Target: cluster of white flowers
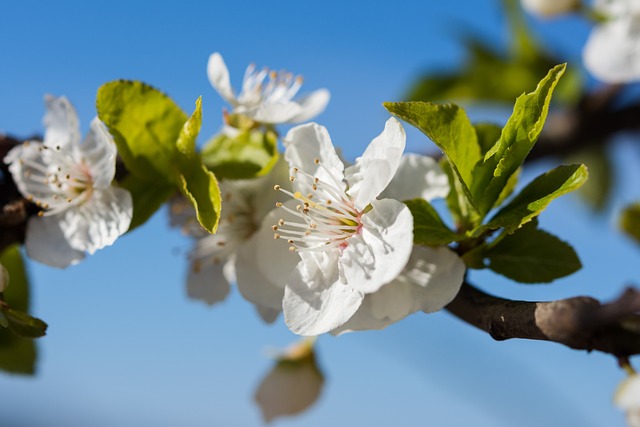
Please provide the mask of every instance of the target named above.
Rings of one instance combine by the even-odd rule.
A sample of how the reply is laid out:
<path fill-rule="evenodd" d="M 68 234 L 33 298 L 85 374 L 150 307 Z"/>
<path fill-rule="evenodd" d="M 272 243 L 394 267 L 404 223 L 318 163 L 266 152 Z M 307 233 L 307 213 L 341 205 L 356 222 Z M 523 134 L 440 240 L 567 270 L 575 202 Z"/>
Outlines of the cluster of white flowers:
<path fill-rule="evenodd" d="M 18 189 L 24 197 L 36 204 L 41 210 L 38 215 L 31 218 L 27 225 L 25 244 L 28 255 L 33 259 L 52 266 L 63 268 L 81 261 L 87 252 L 92 254 L 97 250 L 112 244 L 118 237 L 128 230 L 132 215 L 132 201 L 130 192 L 112 185 L 115 172 L 117 149 L 112 137 L 102 122 L 95 118 L 91 123 L 90 132 L 81 144 L 78 116 L 75 110 L 66 98 L 47 96 L 45 100 L 47 111 L 44 120 L 46 129 L 43 142 L 29 141 L 12 149 L 4 158 Z"/>
<path fill-rule="evenodd" d="M 351 330 L 380 329 L 417 311 L 432 312 L 441 309 L 455 297 L 462 283 L 465 267 L 459 257 L 448 248 L 413 247 L 413 217 L 403 200 L 421 197 L 427 200 L 446 196 L 449 191 L 448 178 L 432 158 L 418 155 L 404 155 L 405 133 L 400 123 L 392 117 L 355 164 L 346 166 L 336 152 L 326 129 L 314 123 L 297 126 L 289 131 L 284 139 L 286 166 L 283 161 L 268 176 L 250 180 L 220 182 L 224 209 L 216 235 L 207 235 L 194 225 L 193 212 L 180 203 L 173 203 L 172 220 L 196 238 L 187 281 L 188 294 L 212 304 L 225 298 L 234 280 L 243 296 L 255 305 L 264 321 L 273 321 L 282 310 L 287 325 L 294 333 L 311 336 L 329 332 L 336 334 Z M 237 97 L 231 89 L 228 71 L 220 54 L 214 53 L 208 61 L 209 79 L 218 92 L 234 107 L 233 114 L 245 115 L 254 121 L 271 125 L 307 120 L 323 110 L 329 98 L 327 90 L 317 91 L 299 101 L 291 101 L 300 87 L 300 80 L 292 80 L 289 74 L 270 73 L 265 69 L 256 73 L 252 65 L 247 70 L 242 91 Z M 272 187 L 271 194 L 265 193 L 266 187 Z M 269 83 L 262 85 L 268 75 Z"/>

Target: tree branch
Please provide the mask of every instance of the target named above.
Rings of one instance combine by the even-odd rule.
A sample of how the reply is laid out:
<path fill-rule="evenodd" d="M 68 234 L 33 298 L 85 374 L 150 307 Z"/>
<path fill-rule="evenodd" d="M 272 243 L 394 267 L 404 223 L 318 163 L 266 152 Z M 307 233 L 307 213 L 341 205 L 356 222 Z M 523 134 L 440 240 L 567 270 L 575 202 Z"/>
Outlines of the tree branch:
<path fill-rule="evenodd" d="M 623 359 L 640 352 L 640 291 L 629 287 L 617 300 L 604 304 L 592 298 L 582 296 L 548 302 L 513 301 L 493 296 L 483 292 L 465 282 L 456 298 L 445 308 L 462 320 L 488 333 L 497 341 L 514 338 L 549 341 L 560 343 L 574 349 L 591 351 L 596 350 L 613 355 L 619 359 Z"/>

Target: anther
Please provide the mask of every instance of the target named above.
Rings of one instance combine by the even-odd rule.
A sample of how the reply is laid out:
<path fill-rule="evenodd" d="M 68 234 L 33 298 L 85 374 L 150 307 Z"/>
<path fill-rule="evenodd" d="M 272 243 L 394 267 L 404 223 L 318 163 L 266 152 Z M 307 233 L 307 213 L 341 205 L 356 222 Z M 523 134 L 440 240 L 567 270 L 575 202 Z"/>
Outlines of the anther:
<path fill-rule="evenodd" d="M 275 205 L 277 207 L 282 207 L 283 204 L 280 202 L 276 202 Z"/>
<path fill-rule="evenodd" d="M 319 158 L 315 158 L 314 161 L 315 164 L 320 164 L 320 160 Z"/>
<path fill-rule="evenodd" d="M 280 234 L 276 233 L 274 233 L 274 239 L 279 239 L 281 237 Z"/>
<path fill-rule="evenodd" d="M 273 188 L 277 191 L 280 190 L 281 186 L 276 184 Z"/>
<path fill-rule="evenodd" d="M 274 225 L 271 227 L 273 231 L 277 231 L 278 230 L 278 226 L 276 225 Z"/>
<path fill-rule="evenodd" d="M 278 224 L 279 226 L 283 226 L 285 223 L 284 219 L 279 219 Z"/>
<path fill-rule="evenodd" d="M 223 247 L 223 245 L 224 247 L 226 243 L 223 241 L 219 241 L 218 243 L 217 241 L 217 246 Z"/>

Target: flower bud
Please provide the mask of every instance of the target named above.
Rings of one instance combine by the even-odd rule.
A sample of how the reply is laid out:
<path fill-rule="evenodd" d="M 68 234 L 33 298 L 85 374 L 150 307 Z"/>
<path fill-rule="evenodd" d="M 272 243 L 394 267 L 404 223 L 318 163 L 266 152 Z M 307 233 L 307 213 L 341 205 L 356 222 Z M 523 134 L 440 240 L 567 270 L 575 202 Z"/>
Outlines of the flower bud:
<path fill-rule="evenodd" d="M 537 15 L 544 17 L 549 17 L 562 14 L 569 13 L 576 10 L 580 5 L 580 0 L 521 0 L 522 7 L 528 12 Z"/>

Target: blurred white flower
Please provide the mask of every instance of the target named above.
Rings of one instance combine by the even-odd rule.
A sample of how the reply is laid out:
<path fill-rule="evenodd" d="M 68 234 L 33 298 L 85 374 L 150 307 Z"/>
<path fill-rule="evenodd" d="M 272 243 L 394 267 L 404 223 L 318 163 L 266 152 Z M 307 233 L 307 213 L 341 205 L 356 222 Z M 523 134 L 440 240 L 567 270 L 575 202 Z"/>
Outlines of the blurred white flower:
<path fill-rule="evenodd" d="M 208 62 L 207 72 L 210 82 L 222 97 L 234 107 L 232 113 L 244 115 L 257 122 L 269 124 L 293 123 L 306 121 L 319 114 L 325 109 L 330 97 L 328 90 L 320 89 L 294 100 L 302 84 L 302 78 L 285 71 L 278 72 L 264 68 L 256 71 L 255 65 L 249 65 L 245 74 L 240 94 L 236 95 L 231 85 L 228 70 L 222 56 L 216 52 L 211 55 Z"/>
<path fill-rule="evenodd" d="M 619 386 L 614 396 L 614 404 L 627 413 L 626 416 L 627 422 L 630 427 L 640 427 L 640 375 L 634 373 L 624 380 Z"/>
<path fill-rule="evenodd" d="M 306 339 L 290 347 L 283 353 L 277 356 L 276 363 L 269 373 L 264 377 L 255 393 L 254 399 L 261 408 L 263 418 L 267 423 L 280 416 L 297 414 L 307 409 L 319 398 L 324 382 L 324 377 L 317 364 L 313 347 L 314 341 Z"/>
<path fill-rule="evenodd" d="M 568 13 L 576 10 L 580 5 L 580 0 L 521 0 L 521 3 L 524 9 L 530 13 L 546 17 Z"/>
<path fill-rule="evenodd" d="M 583 59 L 586 69 L 600 80 L 609 83 L 625 83 L 640 80 L 640 2 L 633 0 L 595 0 L 594 8 L 597 12 L 605 17 L 605 21 L 596 25 L 591 32 L 583 50 Z"/>
<path fill-rule="evenodd" d="M 61 268 L 77 263 L 85 257 L 85 252 L 92 254 L 97 250 L 110 245 L 129 228 L 132 215 L 132 199 L 128 191 L 111 185 L 114 177 L 117 149 L 112 137 L 102 122 L 96 118 L 91 122 L 89 134 L 81 144 L 77 113 L 65 97 L 45 96 L 47 112 L 44 119 L 46 129 L 43 142 L 29 141 L 12 149 L 4 159 L 21 194 L 41 208 L 39 215 L 31 218 L 28 222 L 25 243 L 28 255 L 39 262 Z"/>
<path fill-rule="evenodd" d="M 170 212 L 172 225 L 181 227 L 184 233 L 196 238 L 195 246 L 189 255 L 191 263 L 187 280 L 187 293 L 192 298 L 202 300 L 210 305 L 224 300 L 229 292 L 231 283 L 236 282 L 236 253 L 244 247 L 261 224 L 262 220 L 275 204 L 276 196 L 272 189 L 275 182 L 280 182 L 287 177 L 286 163 L 280 160 L 268 175 L 254 179 L 240 180 L 226 180 L 219 183 L 223 199 L 223 209 L 216 234 L 209 234 L 198 223 L 192 205 L 184 198 L 172 198 Z M 264 320 L 269 322 L 273 321 L 279 312 L 271 310 L 259 304 L 255 304 L 259 313 Z M 242 270 L 251 270 L 253 265 L 242 265 Z"/>

